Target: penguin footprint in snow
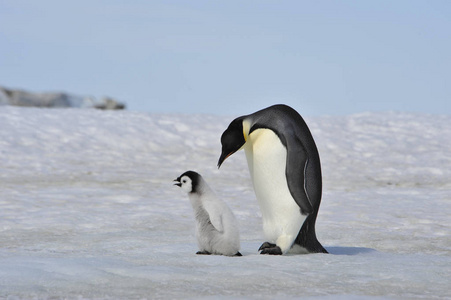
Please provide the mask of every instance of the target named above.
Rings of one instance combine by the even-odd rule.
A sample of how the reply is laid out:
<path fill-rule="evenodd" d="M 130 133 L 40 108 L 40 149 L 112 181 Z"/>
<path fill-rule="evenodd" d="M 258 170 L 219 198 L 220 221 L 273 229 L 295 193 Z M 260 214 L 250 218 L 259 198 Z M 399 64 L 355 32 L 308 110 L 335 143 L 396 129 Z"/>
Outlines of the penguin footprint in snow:
<path fill-rule="evenodd" d="M 201 175 L 193 171 L 187 171 L 174 180 L 176 185 L 182 188 L 188 195 L 195 214 L 196 224 L 196 234 L 199 250 L 196 254 L 208 255 L 209 254 L 216 254 L 230 256 L 241 256 L 240 249 L 239 231 L 236 224 L 236 220 L 232 212 L 226 204 L 218 198 L 207 184 Z"/>

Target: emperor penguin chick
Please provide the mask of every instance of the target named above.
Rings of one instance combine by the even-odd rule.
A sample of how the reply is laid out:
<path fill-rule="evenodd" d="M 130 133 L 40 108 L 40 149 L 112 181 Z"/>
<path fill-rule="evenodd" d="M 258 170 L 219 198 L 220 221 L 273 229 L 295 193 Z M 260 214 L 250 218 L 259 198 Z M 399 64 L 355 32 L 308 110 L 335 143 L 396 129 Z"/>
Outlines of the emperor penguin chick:
<path fill-rule="evenodd" d="M 176 185 L 182 188 L 188 195 L 195 214 L 196 224 L 196 234 L 198 245 L 200 250 L 195 254 L 203 254 L 207 255 L 212 254 L 231 256 L 242 256 L 239 251 L 240 247 L 239 232 L 236 220 L 232 212 L 229 208 L 223 201 L 219 199 L 205 181 L 201 175 L 193 171 L 187 171 L 174 180 Z"/>

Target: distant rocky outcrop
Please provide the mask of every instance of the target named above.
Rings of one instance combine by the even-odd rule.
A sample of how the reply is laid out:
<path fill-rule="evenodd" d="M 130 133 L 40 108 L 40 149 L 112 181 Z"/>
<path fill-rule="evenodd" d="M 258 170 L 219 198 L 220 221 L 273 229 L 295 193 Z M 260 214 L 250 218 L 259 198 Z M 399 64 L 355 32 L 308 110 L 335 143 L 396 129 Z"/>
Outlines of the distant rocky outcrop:
<path fill-rule="evenodd" d="M 99 99 L 89 96 L 80 96 L 62 92 L 52 92 L 36 93 L 18 89 L 13 89 L 2 87 L 0 85 L 0 105 L 7 105 L 27 107 L 44 107 L 49 108 L 53 107 L 58 108 L 72 107 L 81 108 L 93 108 L 109 110 L 125 109 L 125 104 L 121 103 L 114 99 L 109 97 L 104 97 Z"/>

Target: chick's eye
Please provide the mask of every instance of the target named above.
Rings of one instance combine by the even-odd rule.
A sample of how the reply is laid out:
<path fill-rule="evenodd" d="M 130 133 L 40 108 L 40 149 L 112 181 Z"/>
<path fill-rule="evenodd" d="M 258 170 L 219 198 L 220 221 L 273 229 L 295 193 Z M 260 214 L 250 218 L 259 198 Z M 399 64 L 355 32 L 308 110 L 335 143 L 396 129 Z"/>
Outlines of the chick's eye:
<path fill-rule="evenodd" d="M 182 180 L 183 183 L 186 183 L 186 180 Z"/>

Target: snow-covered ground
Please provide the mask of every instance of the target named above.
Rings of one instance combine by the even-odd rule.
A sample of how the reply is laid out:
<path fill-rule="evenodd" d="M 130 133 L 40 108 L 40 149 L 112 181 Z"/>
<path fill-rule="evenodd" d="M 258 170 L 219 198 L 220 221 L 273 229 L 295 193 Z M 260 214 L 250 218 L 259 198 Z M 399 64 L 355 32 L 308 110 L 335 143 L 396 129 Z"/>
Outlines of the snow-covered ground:
<path fill-rule="evenodd" d="M 220 135 L 233 118 L 208 115 L 161 115 L 116 111 L 111 112 L 71 109 L 44 109 L 0 107 L 0 298 L 17 299 L 43 298 L 110 299 L 229 298 L 270 299 L 281 298 L 336 299 L 451 299 L 451 116 L 392 113 L 365 113 L 351 116 L 306 118 L 317 143 L 322 160 L 324 183 L 323 199 L 317 223 L 318 238 L 331 254 L 276 256 L 258 256 L 257 250 L 263 240 L 260 214 L 252 188 L 243 151 L 236 153 L 217 171 L 216 164 L 220 154 Z M 188 169 L 199 171 L 216 192 L 234 211 L 240 226 L 243 257 L 198 256 L 193 227 L 194 221 L 188 197 L 171 181 Z"/>

